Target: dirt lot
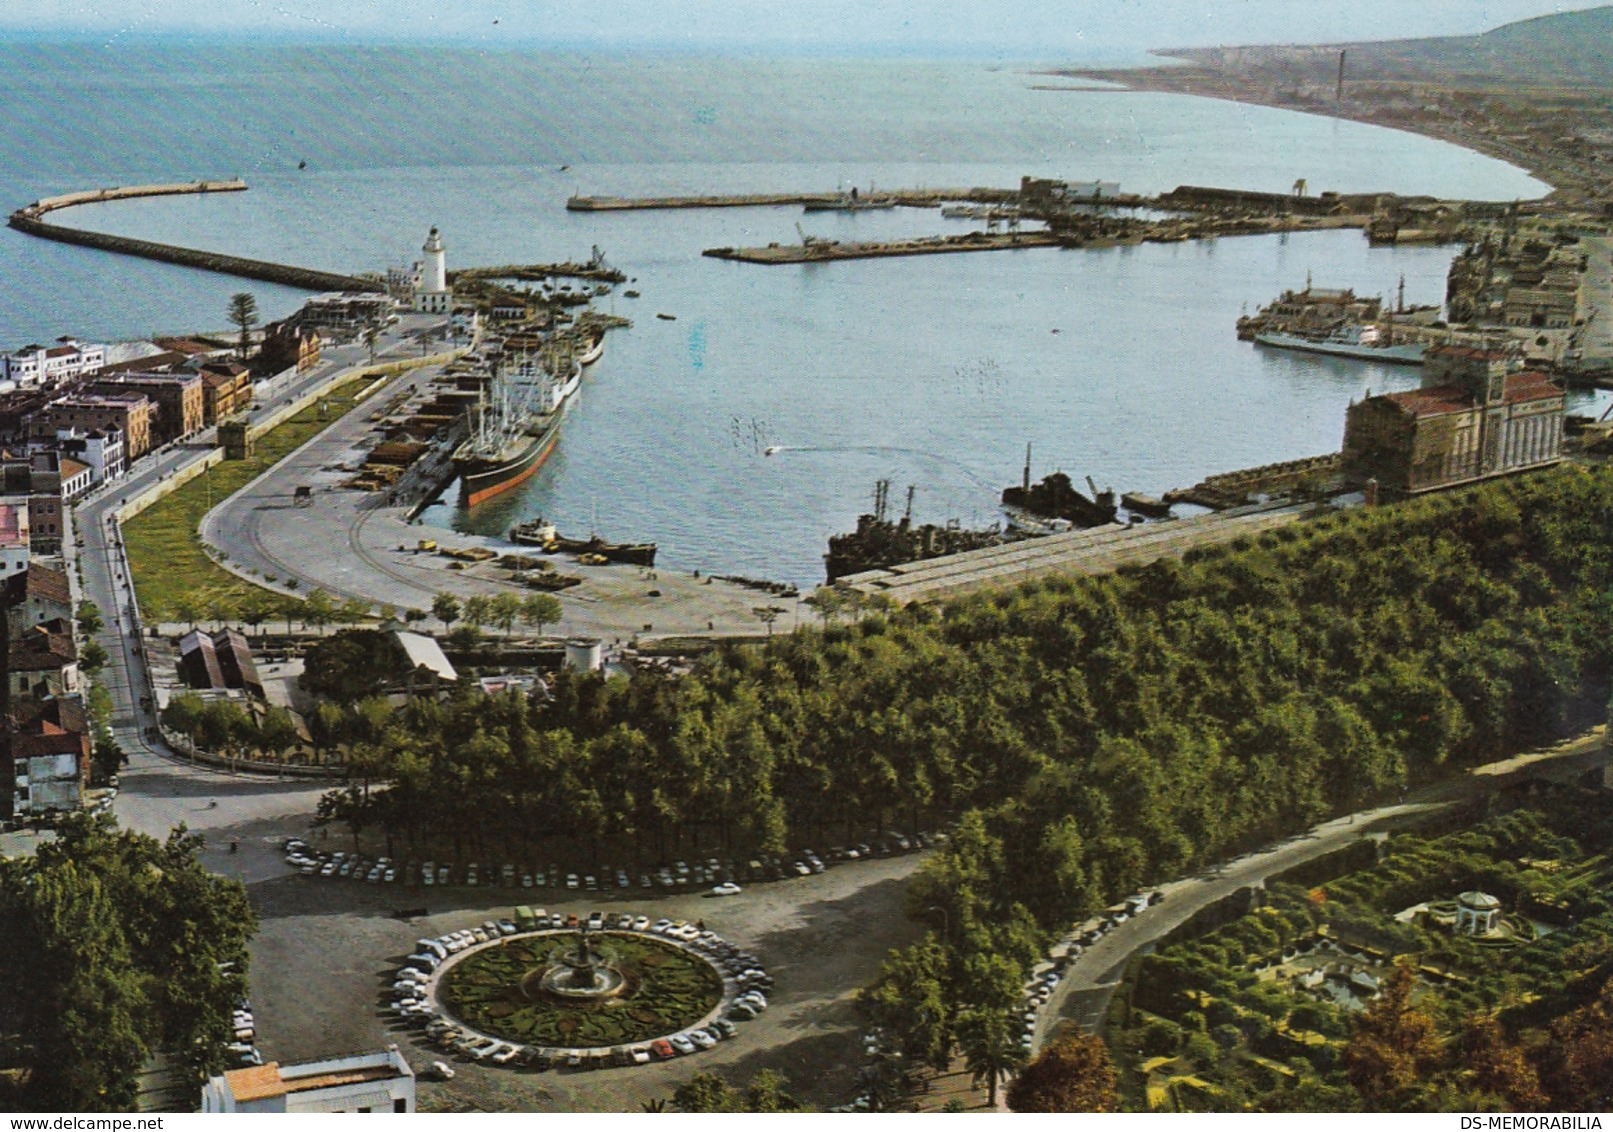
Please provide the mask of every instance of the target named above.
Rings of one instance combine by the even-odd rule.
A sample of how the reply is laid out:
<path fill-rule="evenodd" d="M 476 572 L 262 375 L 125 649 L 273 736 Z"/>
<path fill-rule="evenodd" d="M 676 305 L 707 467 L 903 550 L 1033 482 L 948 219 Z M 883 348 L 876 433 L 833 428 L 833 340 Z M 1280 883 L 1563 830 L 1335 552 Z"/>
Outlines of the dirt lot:
<path fill-rule="evenodd" d="M 511 889 L 406 889 L 287 875 L 249 885 L 262 922 L 253 952 L 252 986 L 260 1047 L 266 1059 L 300 1059 L 397 1043 L 417 1070 L 439 1056 L 417 1040 L 417 1032 L 393 1025 L 382 1009 L 392 973 L 417 939 L 476 924 L 526 902 L 560 911 L 631 911 L 697 921 L 758 954 L 777 981 L 767 1011 L 717 1048 L 661 1064 L 590 1071 L 530 1071 L 457 1062 L 452 1082 L 420 1082 L 421 1109 L 442 1111 L 639 1111 L 645 1101 L 665 1097 L 697 1072 L 712 1069 L 739 1083 L 765 1067 L 785 1073 L 796 1096 L 816 1108 L 846 1103 L 854 1093 L 861 1052 L 852 1000 L 857 989 L 870 982 L 887 951 L 915 940 L 920 930 L 901 915 L 906 879 L 922 858 L 913 855 L 841 865 L 819 876 L 752 886 L 736 897 L 587 894 Z M 429 917 L 404 922 L 391 915 L 399 907 L 425 905 Z"/>

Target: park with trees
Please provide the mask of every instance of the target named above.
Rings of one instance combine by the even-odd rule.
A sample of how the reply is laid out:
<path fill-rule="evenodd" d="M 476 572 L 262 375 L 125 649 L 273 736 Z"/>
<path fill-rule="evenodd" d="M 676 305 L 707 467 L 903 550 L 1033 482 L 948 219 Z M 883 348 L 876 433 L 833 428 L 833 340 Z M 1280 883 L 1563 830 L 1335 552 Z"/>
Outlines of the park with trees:
<path fill-rule="evenodd" d="M 449 845 L 461 855 L 498 845 L 513 856 L 563 841 L 653 858 L 721 850 L 732 855 L 852 839 L 857 832 L 954 824 L 954 835 L 912 882 L 911 911 L 933 930 L 893 960 L 867 997 L 925 1002 L 902 1037 L 917 1057 L 937 1057 L 959 1042 L 985 1083 L 1015 1068 L 1000 1018 L 1053 931 L 1153 881 L 1484 760 L 1554 740 L 1605 716 L 1613 635 L 1613 471 L 1568 467 L 1395 505 L 1336 513 L 1222 546 L 1098 577 L 1052 577 L 931 607 L 917 606 L 716 650 L 687 678 L 560 674 L 546 703 L 510 698 L 411 704 L 377 747 L 372 787 L 343 809 L 348 822 L 415 845 Z"/>
<path fill-rule="evenodd" d="M 242 884 L 210 873 L 198 861 L 199 838 L 179 828 L 164 843 L 136 833 L 115 831 L 107 820 L 81 816 L 64 821 L 57 840 L 40 845 L 37 856 L 0 859 L 0 950 L 0 1108 L 15 1111 L 132 1111 L 135 1107 L 139 1075 L 156 1055 L 164 1055 L 195 1087 L 225 1067 L 225 1046 L 233 1037 L 232 1011 L 247 992 L 248 944 L 257 922 Z"/>
<path fill-rule="evenodd" d="M 1122 1050 L 1131 1103 L 1197 1110 L 1579 1111 L 1604 1109 L 1613 1097 L 1613 901 L 1607 897 L 1613 821 L 1578 788 L 1553 788 L 1520 808 L 1449 835 L 1394 835 L 1375 864 L 1324 880 L 1271 884 L 1247 913 L 1214 930 L 1200 931 L 1190 922 L 1131 964 L 1109 1016 L 1114 1049 Z M 1496 895 L 1516 929 L 1478 938 L 1420 909 L 1470 888 Z M 1378 989 L 1355 998 L 1289 975 L 1341 967 L 1345 969 L 1371 972 Z"/>

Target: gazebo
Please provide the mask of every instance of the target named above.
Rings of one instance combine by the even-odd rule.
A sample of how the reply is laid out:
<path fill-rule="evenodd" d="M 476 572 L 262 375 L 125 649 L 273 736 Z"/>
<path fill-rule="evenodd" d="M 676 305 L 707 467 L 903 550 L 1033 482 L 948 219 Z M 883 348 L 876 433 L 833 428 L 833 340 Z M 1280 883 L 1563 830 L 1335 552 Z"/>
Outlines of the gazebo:
<path fill-rule="evenodd" d="M 1495 896 L 1480 891 L 1470 891 L 1459 894 L 1457 905 L 1456 933 L 1478 936 L 1489 935 L 1497 931 L 1500 925 L 1501 903 Z"/>

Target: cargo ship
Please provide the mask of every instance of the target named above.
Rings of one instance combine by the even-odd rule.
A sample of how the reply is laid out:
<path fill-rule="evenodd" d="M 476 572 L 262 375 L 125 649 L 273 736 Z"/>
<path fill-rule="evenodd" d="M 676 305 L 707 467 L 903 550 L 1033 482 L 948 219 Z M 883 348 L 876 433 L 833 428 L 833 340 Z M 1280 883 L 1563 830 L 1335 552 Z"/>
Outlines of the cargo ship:
<path fill-rule="evenodd" d="M 552 453 L 558 441 L 561 422 L 580 381 L 583 363 L 574 355 L 539 360 L 524 352 L 517 360 L 496 366 L 477 408 L 471 436 L 456 449 L 451 460 L 461 482 L 461 494 L 466 506 L 473 507 L 522 483 L 536 473 Z M 557 376 L 556 368 L 564 367 L 564 377 Z"/>

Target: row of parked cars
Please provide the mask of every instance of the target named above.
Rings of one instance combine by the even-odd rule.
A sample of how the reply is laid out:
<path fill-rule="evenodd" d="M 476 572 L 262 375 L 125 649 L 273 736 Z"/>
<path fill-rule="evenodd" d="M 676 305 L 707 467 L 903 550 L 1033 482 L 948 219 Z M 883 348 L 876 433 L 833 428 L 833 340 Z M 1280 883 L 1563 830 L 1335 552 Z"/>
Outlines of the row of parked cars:
<path fill-rule="evenodd" d="M 945 838 L 945 834 L 890 834 L 874 842 L 835 847 L 820 855 L 810 848 L 788 856 L 761 855 L 743 862 L 732 859 L 681 860 L 649 869 L 630 871 L 627 867 L 608 866 L 593 872 L 570 872 L 551 862 L 548 866 L 486 865 L 474 862 L 462 866 L 432 861 L 398 863 L 387 857 L 370 858 L 357 853 L 316 851 L 299 838 L 285 842 L 286 864 L 304 875 L 426 887 L 453 885 L 596 892 L 637 888 L 644 890 L 688 890 L 695 887 L 737 885 L 740 881 L 759 882 L 815 875 L 838 863 L 926 849 Z"/>
<path fill-rule="evenodd" d="M 392 982 L 391 1010 L 406 1024 L 423 1027 L 426 1039 L 437 1048 L 471 1061 L 545 1069 L 562 1066 L 575 1069 L 638 1064 L 694 1053 L 737 1035 L 737 1022 L 754 1019 L 768 1007 L 766 995 L 774 981 L 756 957 L 697 924 L 631 913 L 560 913 L 522 905 L 510 918 L 488 920 L 479 926 L 419 940 Z M 581 928 L 593 931 L 631 931 L 662 936 L 701 954 L 725 975 L 725 986 L 735 992 L 723 1016 L 704 1026 L 644 1043 L 597 1049 L 570 1049 L 524 1045 L 473 1033 L 443 1015 L 432 1005 L 429 983 L 448 958 L 477 945 L 520 934 Z M 432 1064 L 437 1077 L 452 1078 L 452 1068 L 439 1062 Z"/>
<path fill-rule="evenodd" d="M 225 1046 L 226 1053 L 238 1067 L 260 1066 L 265 1062 L 255 1044 L 255 1023 L 250 1001 L 244 999 L 235 1003 L 232 1013 L 232 1041 Z"/>

